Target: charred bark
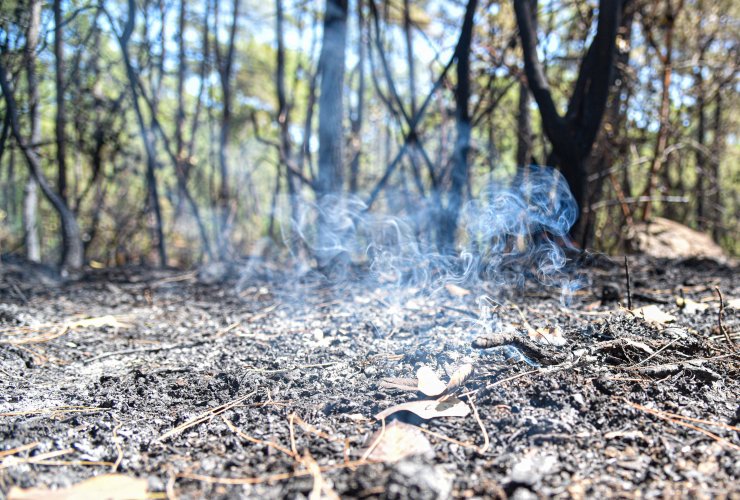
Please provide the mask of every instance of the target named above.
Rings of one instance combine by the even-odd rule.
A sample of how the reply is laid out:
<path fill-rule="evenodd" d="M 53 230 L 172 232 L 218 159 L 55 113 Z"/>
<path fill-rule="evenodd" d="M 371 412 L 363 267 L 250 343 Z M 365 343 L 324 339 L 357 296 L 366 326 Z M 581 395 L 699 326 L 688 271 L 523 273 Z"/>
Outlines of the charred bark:
<path fill-rule="evenodd" d="M 537 54 L 537 32 L 530 0 L 515 0 L 514 5 L 520 36 L 528 85 L 538 106 L 544 131 L 553 149 L 547 163 L 559 167 L 568 182 L 581 214 L 587 199 L 587 178 L 585 164 L 599 131 L 608 96 L 616 51 L 616 35 L 620 23 L 623 0 L 600 0 L 597 30 L 592 42 L 582 60 L 577 80 L 564 117 L 558 112 L 541 62 Z"/>

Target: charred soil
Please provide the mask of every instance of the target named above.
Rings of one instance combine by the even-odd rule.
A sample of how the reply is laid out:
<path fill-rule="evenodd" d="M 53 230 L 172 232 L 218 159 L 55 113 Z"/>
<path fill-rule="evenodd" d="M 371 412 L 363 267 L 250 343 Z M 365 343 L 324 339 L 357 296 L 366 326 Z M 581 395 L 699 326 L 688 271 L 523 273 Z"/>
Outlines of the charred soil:
<path fill-rule="evenodd" d="M 602 258 L 584 268 L 590 284 L 564 306 L 557 292 L 528 285 L 518 290 L 448 287 L 433 292 L 362 285 L 334 286 L 309 273 L 301 279 L 205 284 L 196 273 L 132 270 L 98 272 L 65 283 L 12 266 L 0 270 L 0 498 L 16 487 L 62 488 L 110 471 L 147 480 L 149 491 L 175 498 L 301 498 L 316 494 L 354 498 L 692 496 L 740 498 L 740 357 L 740 285 L 737 269 L 708 260 L 658 261 L 635 257 L 630 261 L 632 311 L 628 311 L 623 264 Z M 428 366 L 445 382 L 467 363 L 473 371 L 454 392 L 467 416 L 424 419 L 409 411 L 398 411 L 381 422 L 374 415 L 397 404 L 429 397 L 385 379 L 414 381 L 419 367 Z M 389 432 L 393 420 L 416 426 Z M 721 323 L 718 288 L 724 297 Z"/>

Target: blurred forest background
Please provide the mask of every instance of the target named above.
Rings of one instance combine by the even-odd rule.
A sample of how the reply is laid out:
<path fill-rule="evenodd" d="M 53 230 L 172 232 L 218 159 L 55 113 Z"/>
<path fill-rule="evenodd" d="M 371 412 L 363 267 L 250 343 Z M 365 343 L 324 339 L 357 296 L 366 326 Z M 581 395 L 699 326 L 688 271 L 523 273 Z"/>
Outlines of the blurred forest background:
<path fill-rule="evenodd" d="M 484 0 L 126 0 L 5 0 L 0 7 L 0 252 L 70 268 L 140 263 L 186 267 L 250 254 L 265 237 L 282 240 L 278 206 L 291 206 L 336 192 L 355 193 L 374 209 L 413 215 L 420 203 L 432 209 L 436 245 L 442 252 L 454 247 L 460 208 L 492 177 L 503 183 L 518 182 L 517 165 L 557 165 L 568 181 L 582 211 L 573 235 L 578 243 L 605 252 L 623 252 L 630 229 L 656 216 L 672 219 L 707 233 L 730 254 L 739 255 L 740 147 L 738 143 L 740 2 L 729 0 L 508 0 L 503 2 Z"/>

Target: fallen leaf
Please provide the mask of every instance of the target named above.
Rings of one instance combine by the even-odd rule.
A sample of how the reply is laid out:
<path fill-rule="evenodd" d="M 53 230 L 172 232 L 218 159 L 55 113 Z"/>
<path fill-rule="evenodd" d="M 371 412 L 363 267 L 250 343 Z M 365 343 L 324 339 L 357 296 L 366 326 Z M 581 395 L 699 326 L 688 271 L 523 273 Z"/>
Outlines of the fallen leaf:
<path fill-rule="evenodd" d="M 695 314 L 695 313 L 704 311 L 708 309 L 709 305 L 704 303 L 700 303 L 686 298 L 680 297 L 676 297 L 676 303 L 682 310 L 684 314 L 691 315 Z"/>
<path fill-rule="evenodd" d="M 433 418 L 446 417 L 465 417 L 471 412 L 470 407 L 462 401 L 456 398 L 450 398 L 443 401 L 427 400 L 414 401 L 400 404 L 387 409 L 375 415 L 376 419 L 381 420 L 399 411 L 408 411 L 413 413 L 425 420 Z"/>
<path fill-rule="evenodd" d="M 631 312 L 634 316 L 642 318 L 648 322 L 661 325 L 667 323 L 675 321 L 677 317 L 665 312 L 656 305 L 650 305 L 635 309 L 634 308 Z"/>
<path fill-rule="evenodd" d="M 740 298 L 734 298 L 725 302 L 725 307 L 728 308 L 736 309 L 740 309 Z"/>
<path fill-rule="evenodd" d="M 446 284 L 445 287 L 447 291 L 451 296 L 456 297 L 463 297 L 470 294 L 471 291 L 454 284 Z"/>
<path fill-rule="evenodd" d="M 422 431 L 418 427 L 398 421 L 393 421 L 382 430 L 378 430 L 368 441 L 370 444 L 368 449 L 373 449 L 367 457 L 371 461 L 390 462 L 397 462 L 404 458 L 415 455 L 425 455 L 433 452 L 433 447 Z"/>
<path fill-rule="evenodd" d="M 454 372 L 449 381 L 446 387 L 444 392 L 448 393 L 452 391 L 466 382 L 472 373 L 473 369 L 473 365 L 468 363 L 462 365 Z"/>
<path fill-rule="evenodd" d="M 439 395 L 444 392 L 446 388 L 446 384 L 444 384 L 430 367 L 426 366 L 423 366 L 417 370 L 418 390 L 426 395 L 431 397 Z"/>
<path fill-rule="evenodd" d="M 562 330 L 559 326 L 555 325 L 556 326 L 549 326 L 537 328 L 536 330 L 530 330 L 528 333 L 530 339 L 540 344 L 556 346 L 562 346 L 566 344 L 566 339 L 564 338 Z"/>
<path fill-rule="evenodd" d="M 44 487 L 23 489 L 13 486 L 8 495 L 8 500 L 134 500 L 145 500 L 147 496 L 147 480 L 116 474 L 106 474 L 89 479 L 65 488 L 53 490 Z"/>

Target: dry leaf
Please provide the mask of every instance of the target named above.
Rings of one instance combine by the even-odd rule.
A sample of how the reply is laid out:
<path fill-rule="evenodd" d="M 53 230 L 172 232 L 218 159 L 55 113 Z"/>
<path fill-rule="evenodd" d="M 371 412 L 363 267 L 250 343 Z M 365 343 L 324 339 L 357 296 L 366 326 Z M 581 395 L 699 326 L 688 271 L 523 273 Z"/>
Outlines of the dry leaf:
<path fill-rule="evenodd" d="M 382 430 L 378 430 L 368 441 L 372 450 L 367 458 L 373 461 L 390 462 L 396 462 L 411 455 L 423 455 L 433 452 L 433 447 L 422 431 L 418 427 L 397 421 L 393 421 Z"/>
<path fill-rule="evenodd" d="M 734 298 L 725 302 L 725 307 L 728 308 L 736 309 L 740 309 L 740 298 Z"/>
<path fill-rule="evenodd" d="M 530 339 L 540 344 L 556 346 L 562 346 L 566 344 L 566 340 L 563 335 L 562 329 L 558 325 L 554 326 L 548 326 L 535 329 L 528 332 Z"/>
<path fill-rule="evenodd" d="M 409 411 L 424 419 L 428 419 L 442 417 L 465 417 L 471 412 L 470 407 L 462 401 L 456 398 L 450 398 L 443 401 L 427 400 L 414 401 L 396 405 L 377 414 L 375 418 L 379 420 L 383 419 L 399 411 Z"/>
<path fill-rule="evenodd" d="M 145 500 L 147 496 L 147 480 L 130 477 L 118 474 L 108 474 L 98 476 L 62 489 L 34 488 L 23 489 L 13 486 L 8 495 L 8 500 L 133 500 Z"/>
<path fill-rule="evenodd" d="M 418 390 L 430 397 L 438 396 L 444 392 L 446 388 L 446 384 L 443 383 L 432 369 L 427 366 L 423 366 L 417 370 L 418 386 Z"/>
<path fill-rule="evenodd" d="M 635 316 L 644 319 L 648 322 L 661 325 L 667 323 L 675 321 L 677 317 L 665 312 L 656 305 L 650 305 L 635 309 L 630 312 Z"/>
<path fill-rule="evenodd" d="M 449 393 L 466 382 L 472 373 L 474 365 L 467 363 L 460 366 L 453 374 L 450 379 L 450 380 L 445 389 L 445 392 Z"/>
<path fill-rule="evenodd" d="M 456 297 L 463 297 L 470 294 L 471 291 L 454 284 L 446 284 L 445 287 L 447 291 L 451 296 Z"/>
<path fill-rule="evenodd" d="M 682 310 L 684 314 L 691 315 L 708 309 L 709 305 L 704 303 L 700 303 L 692 300 L 681 297 L 676 297 L 676 303 Z"/>

